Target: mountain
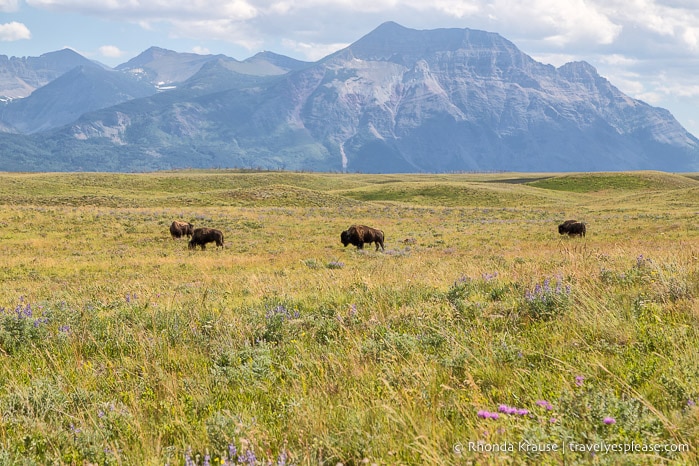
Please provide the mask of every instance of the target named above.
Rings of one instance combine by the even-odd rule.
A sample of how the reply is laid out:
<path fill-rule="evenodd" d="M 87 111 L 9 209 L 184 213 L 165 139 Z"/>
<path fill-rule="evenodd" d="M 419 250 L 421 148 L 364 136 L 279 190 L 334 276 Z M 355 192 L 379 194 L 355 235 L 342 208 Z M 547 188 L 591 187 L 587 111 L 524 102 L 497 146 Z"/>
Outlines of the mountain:
<path fill-rule="evenodd" d="M 558 68 L 537 62 L 497 33 L 465 29 L 414 30 L 387 22 L 344 49 L 314 63 L 304 63 L 265 52 L 242 62 L 222 56 L 190 56 L 153 48 L 117 69 L 145 75 L 151 82 L 172 84 L 174 89 L 87 113 L 65 127 L 25 136 L 0 135 L 0 147 L 12 147 L 12 154 L 0 150 L 0 167 L 22 165 L 66 169 L 133 171 L 190 167 L 228 167 L 377 172 L 437 172 L 470 170 L 581 171 L 650 169 L 673 171 L 699 170 L 699 141 L 682 127 L 669 112 L 624 95 L 586 62 L 569 63 Z"/>
<path fill-rule="evenodd" d="M 194 75 L 205 63 L 225 56 L 203 55 L 191 53 L 181 53 L 157 47 L 151 47 L 136 57 L 116 67 L 116 71 L 128 72 L 157 85 L 164 86 L 182 82 Z"/>
<path fill-rule="evenodd" d="M 107 69 L 91 63 L 76 67 L 36 90 L 28 97 L 15 100 L 0 107 L 0 122 L 20 133 L 33 133 L 59 127 L 74 121 L 84 113 L 112 106 L 130 100 L 153 95 L 156 91 L 155 87 L 148 83 L 134 78 L 126 74 Z"/>
<path fill-rule="evenodd" d="M 262 52 L 242 62 L 223 55 L 202 55 L 191 53 L 181 53 L 156 47 L 151 47 L 136 57 L 114 68 L 119 71 L 131 73 L 159 86 L 170 87 L 185 82 L 200 71 L 204 67 L 214 62 L 242 75 L 265 76 L 280 75 L 294 69 L 299 69 L 307 64 L 301 61 L 268 52 Z"/>
<path fill-rule="evenodd" d="M 10 57 L 0 54 L 0 101 L 25 97 L 31 94 L 34 90 L 47 84 L 75 67 L 93 65 L 94 63 L 77 53 L 69 49 L 64 49 L 59 51 L 44 54 L 39 57 Z"/>
<path fill-rule="evenodd" d="M 266 77 L 278 75 L 308 65 L 303 62 L 267 52 L 260 53 L 242 62 L 220 55 L 181 54 L 168 50 L 152 47 L 132 60 L 112 70 L 93 62 L 73 59 L 80 56 L 69 50 L 56 54 L 43 56 L 55 58 L 41 60 L 44 76 L 58 76 L 24 98 L 6 101 L 4 105 L 0 104 L 0 131 L 27 134 L 50 130 L 73 122 L 83 114 L 131 100 L 154 95 L 158 89 L 174 89 L 179 85 L 198 94 L 216 90 L 254 85 L 265 81 Z M 77 63 L 75 68 L 65 71 L 68 65 Z M 8 74 L 10 69 L 3 69 Z M 64 55 L 65 61 L 59 59 Z"/>

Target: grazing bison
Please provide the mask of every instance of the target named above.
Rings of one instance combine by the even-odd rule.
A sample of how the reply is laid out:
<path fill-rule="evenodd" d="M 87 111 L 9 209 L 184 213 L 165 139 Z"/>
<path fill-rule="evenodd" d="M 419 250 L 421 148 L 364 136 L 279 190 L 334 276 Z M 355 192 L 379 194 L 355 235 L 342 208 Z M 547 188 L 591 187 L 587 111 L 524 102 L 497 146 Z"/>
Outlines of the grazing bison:
<path fill-rule="evenodd" d="M 574 220 L 568 220 L 558 226 L 558 232 L 562 235 L 566 234 L 570 236 L 577 236 L 584 237 L 586 233 L 586 227 L 585 223 Z"/>
<path fill-rule="evenodd" d="M 215 242 L 217 246 L 224 247 L 224 240 L 222 232 L 216 229 L 208 228 L 202 227 L 204 228 L 198 228 L 193 230 L 191 239 L 189 242 L 189 249 L 195 249 L 198 244 L 202 250 L 206 250 L 206 243 Z"/>
<path fill-rule="evenodd" d="M 190 223 L 179 221 L 173 221 L 170 227 L 170 232 L 173 239 L 180 238 L 183 236 L 191 237 L 193 230 L 193 225 Z"/>
<path fill-rule="evenodd" d="M 379 246 L 384 250 L 384 235 L 383 231 L 362 225 L 353 225 L 341 233 L 341 242 L 345 247 L 349 244 L 355 245 L 358 249 L 362 249 L 365 243 L 369 244 L 374 243 L 376 244 L 376 249 L 378 252 Z"/>

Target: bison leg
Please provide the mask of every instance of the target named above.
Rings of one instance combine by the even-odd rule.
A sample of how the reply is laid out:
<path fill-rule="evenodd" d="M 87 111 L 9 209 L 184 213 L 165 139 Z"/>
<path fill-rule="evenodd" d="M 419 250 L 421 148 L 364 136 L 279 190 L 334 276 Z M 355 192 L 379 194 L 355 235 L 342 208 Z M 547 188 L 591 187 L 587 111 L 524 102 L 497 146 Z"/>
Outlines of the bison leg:
<path fill-rule="evenodd" d="M 364 245 L 364 243 L 363 242 L 359 242 L 357 245 L 358 250 L 359 249 L 363 249 Z"/>

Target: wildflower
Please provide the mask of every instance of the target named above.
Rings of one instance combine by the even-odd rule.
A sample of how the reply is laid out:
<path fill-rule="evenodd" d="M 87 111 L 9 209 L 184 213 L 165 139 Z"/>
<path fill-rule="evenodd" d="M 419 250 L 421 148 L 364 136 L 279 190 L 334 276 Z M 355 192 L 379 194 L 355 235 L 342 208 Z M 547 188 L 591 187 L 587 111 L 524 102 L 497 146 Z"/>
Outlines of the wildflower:
<path fill-rule="evenodd" d="M 460 285 L 467 283 L 471 281 L 470 277 L 467 276 L 462 274 L 454 283 L 453 287 L 457 287 Z"/>
<path fill-rule="evenodd" d="M 196 466 L 196 465 L 195 461 L 191 458 L 191 449 L 188 448 L 186 452 L 185 453 L 185 466 Z"/>
<path fill-rule="evenodd" d="M 343 262 L 339 261 L 332 261 L 327 264 L 327 268 L 332 269 L 340 269 L 344 267 L 345 265 Z"/>
<path fill-rule="evenodd" d="M 583 384 L 585 377 L 580 375 L 579 375 L 575 377 L 575 382 L 576 386 L 581 387 Z"/>
<path fill-rule="evenodd" d="M 529 412 L 527 409 L 522 408 L 516 410 L 516 414 L 521 416 L 525 416 L 530 413 Z"/>
<path fill-rule="evenodd" d="M 238 459 L 238 463 L 247 464 L 250 466 L 254 466 L 256 463 L 256 457 L 254 453 L 251 449 L 247 449 L 245 455 L 239 455 L 237 459 Z"/>
<path fill-rule="evenodd" d="M 286 450 L 282 450 L 279 454 L 277 461 L 277 466 L 286 466 L 287 458 L 287 454 Z"/>
<path fill-rule="evenodd" d="M 549 401 L 545 400 L 537 400 L 535 404 L 546 409 L 547 410 L 551 410 L 554 408 L 553 407 Z"/>
<path fill-rule="evenodd" d="M 557 419 L 553 417 L 548 421 L 551 423 L 556 423 L 557 421 Z"/>
<path fill-rule="evenodd" d="M 491 412 L 483 410 L 479 410 L 477 414 L 479 418 L 488 419 L 492 419 L 496 420 L 499 419 L 499 415 L 495 412 Z"/>
<path fill-rule="evenodd" d="M 290 319 L 291 319 L 291 315 L 289 311 L 282 305 L 280 304 L 266 313 L 266 319 L 271 319 L 277 316 L 281 316 L 282 320 L 285 318 Z"/>
<path fill-rule="evenodd" d="M 616 420 L 614 418 L 610 417 L 605 417 L 603 420 L 604 424 L 609 425 L 615 424 L 616 422 Z"/>

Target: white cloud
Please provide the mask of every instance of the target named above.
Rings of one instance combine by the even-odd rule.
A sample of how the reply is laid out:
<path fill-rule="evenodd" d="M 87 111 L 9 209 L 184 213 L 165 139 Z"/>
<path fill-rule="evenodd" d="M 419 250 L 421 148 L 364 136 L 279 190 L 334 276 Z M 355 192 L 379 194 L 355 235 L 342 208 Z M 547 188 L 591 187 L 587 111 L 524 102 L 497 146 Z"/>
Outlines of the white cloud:
<path fill-rule="evenodd" d="M 253 6 L 246 0 L 174 0 L 107 0 L 99 2 L 92 0 L 25 0 L 27 4 L 33 7 L 54 10 L 67 11 L 132 21 L 154 21 L 185 20 L 190 19 L 194 21 L 219 18 L 242 20 L 247 20 L 257 15 L 257 8 Z"/>
<path fill-rule="evenodd" d="M 106 45 L 105 46 L 101 46 L 98 50 L 100 54 L 104 57 L 109 58 L 117 58 L 122 57 L 125 53 L 117 47 L 112 45 Z"/>
<path fill-rule="evenodd" d="M 576 0 L 534 0 L 519 2 L 515 0 L 497 0 L 489 8 L 495 26 L 507 29 L 513 29 L 530 38 L 535 37 L 555 47 L 563 47 L 573 43 L 586 42 L 596 44 L 608 44 L 614 41 L 623 27 L 610 15 L 606 14 L 594 1 Z"/>
<path fill-rule="evenodd" d="M 203 55 L 208 55 L 211 53 L 209 49 L 205 47 L 199 46 L 196 46 L 192 47 L 192 52 L 196 54 Z"/>
<path fill-rule="evenodd" d="M 18 22 L 9 22 L 11 23 L 0 24 L 0 41 L 14 41 L 31 38 L 31 33 L 29 29 L 23 24 Z"/>
<path fill-rule="evenodd" d="M 243 22 L 226 19 L 210 19 L 212 20 L 188 21 L 172 21 L 173 28 L 170 33 L 172 37 L 197 39 L 218 40 L 236 44 L 248 50 L 253 50 L 258 49 L 263 46 L 263 40 L 260 38 Z"/>
<path fill-rule="evenodd" d="M 599 61 L 607 65 L 614 66 L 631 66 L 637 64 L 639 60 L 619 54 L 611 54 L 600 57 Z"/>
<path fill-rule="evenodd" d="M 693 50 L 697 50 L 699 45 L 699 28 L 691 27 L 687 27 L 682 35 L 684 42 Z"/>
<path fill-rule="evenodd" d="M 17 11 L 18 7 L 18 1 L 16 0 L 0 0 L 0 12 L 12 12 Z"/>
<path fill-rule="evenodd" d="M 318 60 L 343 48 L 347 47 L 350 44 L 331 43 L 333 44 L 322 44 L 301 42 L 288 39 L 282 40 L 282 45 L 288 49 L 295 51 L 303 55 L 307 60 L 312 61 Z"/>

